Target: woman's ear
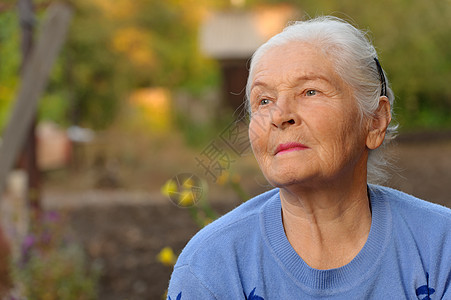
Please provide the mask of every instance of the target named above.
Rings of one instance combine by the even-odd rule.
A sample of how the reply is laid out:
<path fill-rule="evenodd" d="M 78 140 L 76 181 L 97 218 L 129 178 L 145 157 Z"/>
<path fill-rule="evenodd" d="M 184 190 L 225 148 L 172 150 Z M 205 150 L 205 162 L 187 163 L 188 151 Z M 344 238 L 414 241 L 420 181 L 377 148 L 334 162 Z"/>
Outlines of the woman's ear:
<path fill-rule="evenodd" d="M 386 131 L 391 120 L 391 109 L 389 101 L 386 96 L 381 96 L 379 99 L 379 104 L 378 108 L 374 113 L 372 117 L 369 121 L 369 127 L 368 134 L 366 140 L 366 146 L 370 149 L 375 149 L 379 147 L 383 143 L 385 136 Z"/>

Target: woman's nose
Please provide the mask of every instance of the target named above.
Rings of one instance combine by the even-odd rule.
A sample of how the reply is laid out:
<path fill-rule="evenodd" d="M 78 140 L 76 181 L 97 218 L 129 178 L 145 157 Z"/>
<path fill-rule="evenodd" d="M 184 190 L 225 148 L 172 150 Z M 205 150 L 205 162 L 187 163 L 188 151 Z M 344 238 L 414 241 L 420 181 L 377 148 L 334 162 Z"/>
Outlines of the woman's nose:
<path fill-rule="evenodd" d="M 272 113 L 272 120 L 271 120 L 273 127 L 280 129 L 285 129 L 293 125 L 299 125 L 300 121 L 300 118 L 296 111 L 293 111 L 294 107 L 283 101 L 279 101 L 281 102 L 278 102 L 274 109 Z"/>

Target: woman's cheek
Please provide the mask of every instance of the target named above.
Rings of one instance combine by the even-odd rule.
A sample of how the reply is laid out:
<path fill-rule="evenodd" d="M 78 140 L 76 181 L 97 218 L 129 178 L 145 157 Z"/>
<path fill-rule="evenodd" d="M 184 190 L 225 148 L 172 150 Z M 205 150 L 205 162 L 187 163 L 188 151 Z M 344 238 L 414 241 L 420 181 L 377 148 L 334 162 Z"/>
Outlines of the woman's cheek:
<path fill-rule="evenodd" d="M 262 125 L 261 120 L 258 120 L 258 117 L 253 117 L 250 122 L 249 127 L 249 137 L 250 141 L 254 154 L 258 160 L 258 154 L 262 152 L 266 147 L 268 141 L 267 140 L 267 130 L 264 129 Z"/>

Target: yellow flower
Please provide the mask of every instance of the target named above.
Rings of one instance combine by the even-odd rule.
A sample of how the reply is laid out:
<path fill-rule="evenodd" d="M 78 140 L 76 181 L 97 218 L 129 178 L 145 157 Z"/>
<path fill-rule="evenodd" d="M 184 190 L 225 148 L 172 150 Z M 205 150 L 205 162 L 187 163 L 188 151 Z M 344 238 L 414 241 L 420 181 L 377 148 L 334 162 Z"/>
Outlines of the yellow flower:
<path fill-rule="evenodd" d="M 225 185 L 227 182 L 229 178 L 229 172 L 227 171 L 223 171 L 217 179 L 216 183 L 220 185 Z"/>
<path fill-rule="evenodd" d="M 161 189 L 161 193 L 166 196 L 169 197 L 176 193 L 178 191 L 176 182 L 174 180 L 170 179 L 165 183 Z"/>
<path fill-rule="evenodd" d="M 188 206 L 190 206 L 194 204 L 194 195 L 192 191 L 190 190 L 184 190 L 180 193 L 179 198 L 179 205 L 187 207 Z"/>
<path fill-rule="evenodd" d="M 193 181 L 192 177 L 188 177 L 190 178 L 185 179 L 182 185 L 183 187 L 187 189 L 191 189 L 194 185 L 194 179 Z"/>
<path fill-rule="evenodd" d="M 173 266 L 175 263 L 177 259 L 177 257 L 174 253 L 171 247 L 164 247 L 159 253 L 157 256 L 157 260 L 166 266 Z"/>

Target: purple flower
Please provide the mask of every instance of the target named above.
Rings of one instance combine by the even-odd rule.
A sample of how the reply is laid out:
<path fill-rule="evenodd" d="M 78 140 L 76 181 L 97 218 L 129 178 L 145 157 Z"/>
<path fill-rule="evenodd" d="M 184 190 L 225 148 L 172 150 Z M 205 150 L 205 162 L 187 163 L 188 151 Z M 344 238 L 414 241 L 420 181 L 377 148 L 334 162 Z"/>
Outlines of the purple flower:
<path fill-rule="evenodd" d="M 21 266 L 24 266 L 28 261 L 30 257 L 30 251 L 33 246 L 36 242 L 36 238 L 32 235 L 27 235 L 29 236 L 26 236 L 22 244 L 21 259 Z"/>
<path fill-rule="evenodd" d="M 35 243 L 36 242 L 36 238 L 32 235 L 27 235 L 29 236 L 26 236 L 22 244 L 22 246 L 23 250 L 27 250 L 32 247 Z"/>
<path fill-rule="evenodd" d="M 54 211 L 48 211 L 47 213 L 46 211 L 45 218 L 46 220 L 51 222 L 55 222 L 59 220 L 60 218 L 60 216 L 58 212 Z"/>

